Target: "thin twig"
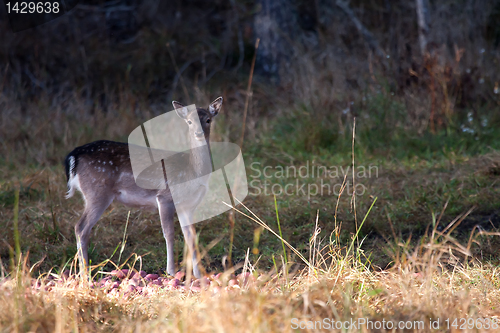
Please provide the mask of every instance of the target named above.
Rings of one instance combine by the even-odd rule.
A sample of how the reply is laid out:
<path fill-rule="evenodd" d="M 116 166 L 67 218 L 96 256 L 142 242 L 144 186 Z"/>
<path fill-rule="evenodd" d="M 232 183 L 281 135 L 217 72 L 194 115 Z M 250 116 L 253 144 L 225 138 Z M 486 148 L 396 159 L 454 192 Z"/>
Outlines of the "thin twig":
<path fill-rule="evenodd" d="M 237 212 L 243 215 L 251 220 L 255 222 L 270 232 L 279 239 L 284 242 L 284 244 L 298 256 L 307 266 L 312 268 L 313 269 L 314 269 L 306 258 L 296 249 L 284 239 L 277 233 L 267 225 L 256 215 L 240 201 L 236 198 L 235 198 L 238 203 L 242 205 L 245 209 L 251 213 L 254 217 L 252 217 L 247 214 L 246 214 L 227 203 L 223 201 L 223 203 Z M 322 270 L 320 270 L 324 272 L 326 271 Z"/>
<path fill-rule="evenodd" d="M 122 241 L 121 249 L 120 249 L 118 261 L 118 265 L 120 264 L 121 256 L 124 250 L 127 240 L 127 231 L 129 220 L 130 215 L 130 211 L 129 210 L 127 217 L 126 223 L 123 236 Z"/>
<path fill-rule="evenodd" d="M 233 8 L 234 16 L 234 22 L 236 22 L 237 29 L 236 33 L 237 33 L 239 52 L 239 57 L 238 62 L 235 68 L 233 69 L 235 73 L 237 72 L 239 68 L 243 65 L 244 57 L 244 45 L 243 38 L 241 30 L 241 26 L 237 23 L 239 23 L 239 19 L 238 10 L 235 0 L 230 0 L 231 4 Z"/>
<path fill-rule="evenodd" d="M 174 93 L 176 88 L 179 81 L 180 80 L 182 80 L 182 74 L 190 65 L 194 63 L 202 60 L 203 59 L 199 57 L 188 61 L 182 65 L 178 70 L 176 66 L 176 74 L 172 82 L 172 87 L 170 91 L 169 98 Z"/>
<path fill-rule="evenodd" d="M 251 95 L 251 89 L 256 59 L 257 52 L 260 40 L 261 39 L 257 39 L 255 46 L 255 52 L 253 57 L 247 89 L 245 104 L 244 111 L 242 126 L 242 130 L 240 140 L 240 150 L 242 147 L 244 138 L 246 123 L 246 119 L 249 102 L 249 99 Z M 233 210 L 230 210 L 228 218 L 229 218 L 230 236 L 229 234 L 230 239 L 230 243 L 228 257 L 228 262 L 230 268 L 232 265 L 232 250 L 234 238 L 234 230 L 235 222 L 236 218 Z M 240 159 L 238 159 L 238 169 L 239 167 L 239 163 Z"/>
<path fill-rule="evenodd" d="M 373 35 L 362 23 L 356 16 L 353 11 L 349 6 L 347 1 L 343 0 L 336 0 L 336 4 L 349 18 L 364 38 L 365 40 L 378 56 L 385 58 L 386 54 L 380 46 L 378 42 Z"/>
<path fill-rule="evenodd" d="M 251 66 L 250 75 L 247 88 L 245 104 L 243 117 L 242 126 L 242 130 L 240 140 L 240 150 L 242 147 L 244 138 L 246 123 L 247 112 L 249 103 L 249 100 L 252 94 L 251 91 L 252 82 L 256 59 L 259 44 L 260 40 L 258 37 L 255 44 L 255 52 L 253 57 Z"/>
<path fill-rule="evenodd" d="M 356 121 L 355 123 L 356 118 L 354 117 L 353 127 L 352 138 L 352 182 L 353 180 L 352 189 L 353 187 L 352 193 L 352 197 L 351 202 L 353 206 L 356 230 L 358 230 L 358 226 L 356 208 L 356 195 L 355 174 L 355 153 L 354 149 L 355 141 L 355 129 Z M 356 238 L 356 242 L 358 247 L 359 247 L 359 239 Z"/>
<path fill-rule="evenodd" d="M 174 55 L 172 51 L 169 43 L 167 43 L 166 46 L 177 74 L 179 75 L 179 80 L 180 80 L 186 99 L 186 101 L 189 101 L 190 100 L 188 91 L 184 82 L 181 75 L 179 74 L 180 72 L 180 71 L 175 60 L 175 59 Z"/>

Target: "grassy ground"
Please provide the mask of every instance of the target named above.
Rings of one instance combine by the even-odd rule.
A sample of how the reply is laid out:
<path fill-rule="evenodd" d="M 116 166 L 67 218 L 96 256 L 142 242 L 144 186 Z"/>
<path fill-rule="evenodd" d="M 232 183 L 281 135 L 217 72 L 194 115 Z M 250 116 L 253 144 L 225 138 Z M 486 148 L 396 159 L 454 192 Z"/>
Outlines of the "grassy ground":
<path fill-rule="evenodd" d="M 279 272 L 259 277 L 239 286 L 216 290 L 213 286 L 199 292 L 144 287 L 142 294 L 110 293 L 74 279 L 47 282 L 43 278 L 38 283 L 30 278 L 26 268 L 19 264 L 18 273 L 0 281 L 0 326 L 4 331 L 71 332 L 82 331 L 138 331 L 201 332 L 218 331 L 223 332 L 290 331 L 381 332 L 485 332 L 498 331 L 500 316 L 498 299 L 499 275 L 497 267 L 474 260 L 465 260 L 468 250 L 455 243 L 448 232 L 441 233 L 434 228 L 429 234 L 428 240 L 413 248 L 406 247 L 392 269 L 375 272 L 366 263 L 365 252 L 342 242 L 335 236 L 330 242 L 321 242 L 321 238 L 313 237 L 311 245 L 311 255 L 307 260 L 309 268 L 296 275 Z M 343 245 L 348 245 L 351 251 L 343 252 Z"/>
<path fill-rule="evenodd" d="M 356 161 L 355 178 L 358 194 L 356 200 L 358 225 L 374 196 L 379 198 L 361 232 L 377 259 L 372 263 L 384 269 L 392 259 L 385 254 L 383 246 L 378 245 L 382 239 L 405 240 L 412 235 L 414 240 L 418 240 L 447 203 L 441 223 L 445 225 L 456 217 L 470 209 L 475 208 L 456 230 L 456 234 L 467 240 L 472 227 L 477 224 L 486 231 L 497 228 L 499 188 L 498 178 L 500 155 L 492 147 L 489 153 L 476 155 L 471 152 L 456 154 L 453 147 L 437 153 L 435 157 L 415 156 L 398 159 L 361 152 Z M 276 194 L 284 236 L 301 250 L 307 251 L 311 228 L 318 212 L 323 237 L 329 236 L 334 227 L 335 213 L 338 223 L 342 222 L 343 237 L 347 240 L 356 229 L 352 203 L 352 172 L 345 173 L 350 164 L 350 153 L 328 154 L 326 148 L 317 154 L 296 150 L 285 152 L 284 148 L 269 142 L 257 148 L 247 145 L 250 153 L 245 157 L 251 193 L 245 203 L 276 230 L 273 194 Z M 39 267 L 42 271 L 62 265 L 74 256 L 76 249 L 73 227 L 83 209 L 82 199 L 78 195 L 68 200 L 63 199 L 66 181 L 62 165 L 43 167 L 34 165 L 21 168 L 5 163 L 1 171 L 5 176 L 1 185 L 2 225 L 7 232 L 2 235 L 2 260 L 10 258 L 7 244 L 13 245 L 12 216 L 15 189 L 20 187 L 20 232 L 23 236 L 21 246 L 24 253 L 30 252 L 30 261 L 36 262 L 44 258 Z M 125 257 L 132 253 L 148 254 L 144 264 L 147 269 L 155 272 L 164 268 L 165 248 L 157 214 L 132 209 L 130 219 Z M 116 203 L 105 213 L 94 229 L 90 249 L 90 256 L 94 262 L 100 262 L 110 257 L 122 239 L 128 209 Z M 201 246 L 216 242 L 207 254 L 206 265 L 213 269 L 221 269 L 221 259 L 228 251 L 228 241 L 224 236 L 228 233 L 228 213 L 198 224 Z M 242 261 L 248 248 L 253 248 L 255 224 L 244 217 L 237 216 L 234 252 L 238 261 Z M 271 267 L 271 255 L 279 249 L 280 243 L 271 235 L 264 231 L 260 238 L 259 251 L 264 256 L 260 262 L 264 270 Z M 344 174 L 348 175 L 346 181 L 348 185 L 337 209 L 337 192 L 344 179 Z M 183 249 L 181 232 L 177 230 L 176 252 L 180 259 Z M 495 255 L 495 249 L 480 247 L 483 256 Z M 281 193 L 287 185 L 288 195 Z"/>
<path fill-rule="evenodd" d="M 290 329 L 290 319 L 315 320 L 325 317 L 339 319 L 354 317 L 393 320 L 427 320 L 431 318 L 472 318 L 498 316 L 498 240 L 500 184 L 500 137 L 497 130 L 498 110 L 485 113 L 488 121 L 472 120 L 466 132 L 459 125 L 434 134 L 413 132 L 397 124 L 397 114 L 404 112 L 404 107 L 387 98 L 378 108 L 361 108 L 356 120 L 354 180 L 352 173 L 352 114 L 316 121 L 314 111 L 292 106 L 289 113 L 263 120 L 260 132 L 249 130 L 243 148 L 251 194 L 244 204 L 274 230 L 278 230 L 274 193 L 283 237 L 306 258 L 317 256 L 318 276 L 302 269 L 308 266 L 292 251 L 286 248 L 286 256 L 297 276 L 287 281 L 282 273 L 283 248 L 280 239 L 243 215 L 237 213 L 233 252 L 235 263 L 243 263 L 248 250 L 250 262 L 258 272 L 270 272 L 273 281 L 212 297 L 210 292 L 193 295 L 178 291 L 152 293 L 149 297 L 113 298 L 102 292 L 82 286 L 59 286 L 48 292 L 36 292 L 23 286 L 30 283 L 26 273 L 23 284 L 7 278 L 2 285 L 2 307 L 13 307 L 19 311 L 0 311 L 0 328 L 7 331 L 15 329 L 46 331 L 145 329 L 179 331 L 235 331 L 244 322 L 251 322 L 242 331 L 278 331 Z M 98 139 L 126 140 L 127 133 L 152 115 L 139 113 L 119 105 L 98 118 L 80 112 L 81 104 L 76 100 L 66 108 L 73 111 L 51 110 L 43 102 L 28 107 L 28 114 L 41 109 L 38 117 L 22 117 L 15 107 L 5 110 L 2 121 L 3 136 L 0 169 L 0 253 L 3 274 L 9 272 L 14 249 L 14 209 L 16 189 L 20 191 L 19 220 L 20 247 L 33 277 L 51 270 L 57 274 L 77 254 L 73 228 L 83 209 L 83 201 L 78 195 L 65 201 L 66 181 L 61 161 L 74 146 Z M 142 256 L 142 268 L 149 273 L 164 271 L 166 260 L 165 245 L 157 214 L 132 209 L 128 226 L 127 239 L 121 261 L 134 253 Z M 93 231 L 89 253 L 93 264 L 109 259 L 116 263 L 129 209 L 114 203 L 103 215 Z M 197 224 L 200 249 L 208 251 L 202 262 L 207 271 L 221 271 L 223 258 L 229 252 L 228 213 Z M 233 124 L 229 106 L 215 123 L 214 139 L 238 140 L 238 128 L 228 135 L 227 128 Z M 184 248 L 181 232 L 177 227 L 175 250 L 177 262 L 181 264 Z M 318 254 L 311 253 L 311 240 L 317 220 L 319 229 L 315 239 L 326 247 Z M 347 186 L 340 197 L 335 192 L 344 182 Z M 360 229 L 362 222 L 375 198 L 376 202 Z M 354 252 L 348 253 L 349 244 L 354 244 Z M 288 194 L 279 193 L 290 184 Z M 353 181 L 358 192 L 352 197 Z M 107 264 L 103 270 L 111 270 L 114 266 Z M 436 236 L 443 231 L 447 236 Z"/>
<path fill-rule="evenodd" d="M 269 229 L 236 212 L 232 254 L 237 267 L 255 272 L 256 281 L 229 288 L 202 290 L 144 288 L 142 294 L 109 293 L 79 279 L 60 279 L 77 254 L 73 229 L 84 207 L 80 195 L 65 200 L 66 184 L 62 161 L 73 148 L 98 139 L 124 141 L 136 126 L 170 109 L 171 99 L 205 105 L 219 95 L 224 97 L 223 110 L 214 123 L 212 140 L 240 143 L 248 76 L 254 51 L 254 3 L 249 1 L 209 2 L 190 1 L 161 5 L 155 16 L 137 25 L 128 17 L 110 15 L 113 1 L 95 11 L 85 9 L 25 32 L 11 34 L 6 17 L 0 21 L 0 265 L 0 332 L 127 331 L 216 332 L 305 331 L 382 332 L 405 331 L 358 327 L 329 330 L 322 318 L 342 321 L 360 318 L 406 324 L 406 332 L 500 332 L 493 320 L 499 320 L 500 134 L 500 112 L 497 8 L 486 0 L 457 6 L 451 2 L 432 7 L 430 39 L 440 36 L 422 58 L 418 44 L 413 2 L 353 1 L 352 8 L 388 56 L 379 58 L 333 1 L 321 8 L 302 1 L 301 21 L 308 21 L 309 9 L 317 8 L 317 30 L 291 42 L 295 45 L 279 87 L 265 85 L 271 82 L 256 69 L 242 147 L 251 193 L 243 202 Z M 158 215 L 113 204 L 93 230 L 89 252 L 96 277 L 115 268 L 112 263 L 164 274 L 166 252 Z M 209 272 L 222 272 L 224 259 L 229 252 L 229 217 L 226 213 L 196 225 L 205 269 Z M 175 255 L 178 269 L 183 269 L 184 245 L 180 228 L 176 228 Z M 127 218 L 130 214 L 125 244 L 120 255 Z M 271 230 L 281 233 L 290 246 L 286 246 Z"/>

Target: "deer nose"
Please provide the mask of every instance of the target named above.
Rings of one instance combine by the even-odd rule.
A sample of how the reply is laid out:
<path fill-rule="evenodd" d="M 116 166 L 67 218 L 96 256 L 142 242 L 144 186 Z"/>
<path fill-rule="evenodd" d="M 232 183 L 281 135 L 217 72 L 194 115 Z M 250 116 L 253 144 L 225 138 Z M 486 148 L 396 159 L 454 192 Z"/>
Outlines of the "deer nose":
<path fill-rule="evenodd" d="M 203 131 L 196 131 L 195 134 L 197 137 L 202 137 L 203 135 Z"/>

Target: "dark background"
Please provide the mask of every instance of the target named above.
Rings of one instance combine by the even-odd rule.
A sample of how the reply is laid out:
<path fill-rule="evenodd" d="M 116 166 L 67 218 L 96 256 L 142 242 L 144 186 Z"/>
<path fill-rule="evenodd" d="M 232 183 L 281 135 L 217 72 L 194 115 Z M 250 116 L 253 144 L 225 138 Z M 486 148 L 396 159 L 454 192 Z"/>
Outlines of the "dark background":
<path fill-rule="evenodd" d="M 440 109 L 450 99 L 452 112 L 487 105 L 495 100 L 494 89 L 499 79 L 498 48 L 500 44 L 500 1 L 423 1 L 427 29 L 422 34 L 427 41 L 424 47 L 420 44 L 416 1 L 292 1 L 278 0 L 256 1 L 149 1 L 82 1 L 67 15 L 49 23 L 18 33 L 12 33 L 4 9 L 0 11 L 1 36 L 0 63 L 3 73 L 1 90 L 20 105 L 23 112 L 27 104 L 44 96 L 57 98 L 57 104 L 75 94 L 86 102 L 89 113 L 97 107 L 107 111 L 122 89 L 129 89 L 136 99 L 148 103 L 167 102 L 172 98 L 195 100 L 193 88 L 210 91 L 222 89 L 231 95 L 244 84 L 248 75 L 256 38 L 261 38 L 256 67 L 256 81 L 264 86 L 265 98 L 272 98 L 278 90 L 281 97 L 292 103 L 298 99 L 316 109 L 327 108 L 336 113 L 371 90 L 383 89 L 403 97 L 406 103 L 413 104 L 413 97 L 435 112 L 434 122 L 441 125 L 450 122 Z M 431 115 L 418 113 L 417 106 L 411 106 L 408 116 L 416 126 Z"/>
<path fill-rule="evenodd" d="M 378 264 L 385 268 L 392 257 L 379 247 L 398 237 L 422 236 L 432 220 L 449 200 L 443 221 L 449 221 L 474 205 L 477 212 L 462 231 L 465 240 L 476 222 L 487 230 L 498 226 L 500 121 L 500 1 L 472 0 L 449 1 L 357 0 L 349 1 L 292 1 L 278 0 L 256 1 L 148 1 L 80 1 L 71 12 L 51 22 L 13 34 L 4 7 L 0 7 L 0 221 L 0 256 L 7 262 L 14 245 L 12 215 L 16 188 L 21 190 L 19 221 L 23 252 L 30 251 L 33 263 L 45 257 L 43 269 L 62 264 L 76 253 L 73 227 L 82 209 L 82 200 L 77 196 L 68 201 L 63 199 L 66 188 L 62 160 L 75 147 L 97 139 L 126 141 L 129 132 L 145 121 L 171 109 L 171 100 L 205 106 L 219 95 L 224 97 L 223 110 L 216 120 L 212 140 L 239 142 L 244 125 L 243 151 L 247 168 L 254 160 L 266 165 L 304 165 L 310 160 L 322 165 L 351 165 L 352 129 L 356 118 L 356 163 L 380 166 L 379 178 L 366 180 L 367 192 L 358 199 L 359 218 L 364 215 L 376 195 L 379 199 L 360 234 L 369 237 L 364 244 L 377 252 Z M 349 196 L 341 201 L 337 216 L 336 197 L 320 196 L 313 198 L 277 197 L 286 239 L 306 252 L 318 209 L 323 233 L 328 236 L 337 220 L 343 220 L 344 240 L 349 240 L 356 225 Z M 127 252 L 153 253 L 146 261 L 151 272 L 164 266 L 165 252 L 157 215 L 133 211 Z M 121 239 L 127 209 L 111 208 L 94 231 L 91 255 L 95 263 L 109 257 Z M 200 244 L 209 244 L 215 237 L 224 236 L 210 252 L 217 270 L 222 256 L 228 251 L 226 215 L 211 223 L 200 223 Z M 239 217 L 235 237 L 235 257 L 242 261 L 253 240 L 255 224 Z M 249 198 L 248 205 L 277 229 L 273 196 Z M 273 236 L 265 232 L 260 239 L 264 266 L 271 267 L 270 256 L 282 246 Z M 247 88 L 257 37 L 260 41 L 250 97 Z M 243 125 L 245 98 L 249 97 L 248 117 Z M 498 253 L 492 246 L 477 253 Z M 395 229 L 388 228 L 388 217 Z M 175 253 L 183 253 L 180 244 Z"/>

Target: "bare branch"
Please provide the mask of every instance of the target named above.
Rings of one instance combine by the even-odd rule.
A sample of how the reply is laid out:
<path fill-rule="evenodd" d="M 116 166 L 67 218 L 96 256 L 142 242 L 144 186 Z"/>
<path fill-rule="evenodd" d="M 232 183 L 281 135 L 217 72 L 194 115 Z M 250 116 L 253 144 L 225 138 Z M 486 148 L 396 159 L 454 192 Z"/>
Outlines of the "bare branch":
<path fill-rule="evenodd" d="M 336 0 L 336 4 L 350 19 L 356 27 L 358 31 L 362 34 L 365 40 L 373 51 L 379 56 L 385 58 L 386 54 L 380 46 L 378 42 L 372 34 L 361 22 L 356 16 L 352 10 L 349 6 L 347 1 L 340 0 Z"/>

